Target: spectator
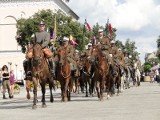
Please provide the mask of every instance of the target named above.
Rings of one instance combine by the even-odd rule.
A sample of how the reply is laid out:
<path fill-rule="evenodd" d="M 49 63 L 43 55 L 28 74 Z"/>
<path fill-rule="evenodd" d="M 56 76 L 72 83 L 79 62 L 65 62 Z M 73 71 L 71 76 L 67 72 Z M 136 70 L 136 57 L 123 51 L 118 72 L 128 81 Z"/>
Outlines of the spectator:
<path fill-rule="evenodd" d="M 12 96 L 14 94 L 14 90 L 15 78 L 14 71 L 12 69 L 10 72 L 10 79 L 11 91 Z"/>
<path fill-rule="evenodd" d="M 2 74 L 2 69 L 0 67 L 0 93 L 2 90 L 2 75 L 1 72 Z"/>
<path fill-rule="evenodd" d="M 3 99 L 6 99 L 5 94 L 7 88 L 8 90 L 9 98 L 13 98 L 13 95 L 11 95 L 10 86 L 10 78 L 9 80 L 10 76 L 8 70 L 7 64 L 6 66 L 5 64 L 2 68 L 2 72 L 3 84 Z"/>

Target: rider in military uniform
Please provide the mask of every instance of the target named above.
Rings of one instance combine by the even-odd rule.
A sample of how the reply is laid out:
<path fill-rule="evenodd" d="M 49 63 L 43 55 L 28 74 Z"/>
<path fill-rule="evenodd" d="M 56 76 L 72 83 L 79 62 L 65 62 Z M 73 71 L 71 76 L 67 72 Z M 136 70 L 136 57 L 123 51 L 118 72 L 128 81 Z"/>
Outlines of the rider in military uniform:
<path fill-rule="evenodd" d="M 46 32 L 45 29 L 45 24 L 42 20 L 38 25 L 38 29 L 40 30 L 32 35 L 32 39 L 31 42 L 34 43 L 40 43 L 42 46 L 42 48 L 47 48 L 50 41 L 50 33 Z M 31 71 L 30 73 L 31 68 L 31 64 L 30 59 L 26 58 L 28 59 L 24 60 L 23 64 L 25 72 L 26 75 L 25 79 L 29 79 L 27 78 L 26 78 L 27 76 L 31 76 Z M 49 60 L 50 70 L 53 75 L 55 75 L 55 72 L 53 68 L 53 63 L 51 58 L 47 59 Z"/>
<path fill-rule="evenodd" d="M 121 48 L 119 48 L 118 51 L 117 56 L 118 64 L 120 68 L 121 72 L 121 76 L 124 72 L 125 65 L 124 60 L 124 55 Z"/>
<path fill-rule="evenodd" d="M 54 38 L 52 36 L 50 42 L 51 42 L 51 46 L 50 44 L 49 48 L 53 54 L 52 60 L 53 62 L 52 66 L 53 64 L 52 68 L 53 66 L 53 71 L 55 74 L 55 79 L 57 74 L 55 73 L 57 72 L 56 69 L 58 61 L 58 57 L 57 52 L 58 47 L 55 45 L 56 40 L 52 39 Z"/>
<path fill-rule="evenodd" d="M 76 64 L 75 76 L 77 77 L 80 76 L 80 66 L 81 68 L 80 63 L 80 54 L 78 50 L 75 50 L 74 55 L 74 60 Z"/>
<path fill-rule="evenodd" d="M 132 62 L 129 56 L 129 53 L 127 52 L 123 53 L 125 54 L 124 59 L 124 60 L 126 67 L 129 67 L 130 68 L 132 64 Z"/>
<path fill-rule="evenodd" d="M 135 61 L 136 59 L 135 63 L 137 63 L 137 66 L 140 72 L 142 72 L 142 69 L 141 62 L 138 56 L 136 56 L 136 57 Z"/>
<path fill-rule="evenodd" d="M 75 49 L 74 48 L 69 42 L 69 38 L 68 37 L 64 37 L 62 42 L 62 46 L 65 47 L 66 51 L 67 49 L 66 55 L 67 53 L 67 58 L 70 64 L 71 68 L 71 70 L 75 70 L 76 68 L 76 64 L 74 60 L 74 53 Z"/>
<path fill-rule="evenodd" d="M 115 75 L 116 74 L 113 66 L 114 65 L 113 62 L 112 56 L 110 52 L 111 52 L 110 49 L 111 51 L 111 46 L 107 38 L 104 37 L 103 29 L 101 29 L 97 32 L 99 32 L 99 35 L 98 44 L 100 44 L 102 52 L 107 59 L 108 57 L 108 59 L 110 66 L 112 73 L 111 71 L 112 75 Z"/>
<path fill-rule="evenodd" d="M 87 47 L 88 46 L 86 50 L 84 51 L 84 55 L 88 57 L 89 59 L 91 56 L 92 48 L 92 44 L 91 43 L 88 43 Z"/>
<path fill-rule="evenodd" d="M 125 71 L 126 69 L 128 73 L 128 69 L 130 72 L 132 77 L 133 77 L 132 66 L 133 66 L 131 58 L 131 54 L 130 56 L 128 52 L 125 52 L 124 55 L 125 55 L 124 59 L 125 65 Z"/>

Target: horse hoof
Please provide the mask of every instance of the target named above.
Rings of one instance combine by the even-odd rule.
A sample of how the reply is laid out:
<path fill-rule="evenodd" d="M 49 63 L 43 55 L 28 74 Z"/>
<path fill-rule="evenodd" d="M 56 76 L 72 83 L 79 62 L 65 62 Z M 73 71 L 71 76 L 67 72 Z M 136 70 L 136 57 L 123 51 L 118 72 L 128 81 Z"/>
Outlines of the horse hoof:
<path fill-rule="evenodd" d="M 64 99 L 64 102 L 67 102 L 68 100 L 66 96 Z"/>
<path fill-rule="evenodd" d="M 27 99 L 29 100 L 31 98 L 30 95 L 27 95 Z"/>
<path fill-rule="evenodd" d="M 107 99 L 111 98 L 110 97 L 110 95 L 107 95 Z"/>
<path fill-rule="evenodd" d="M 46 108 L 48 106 L 46 104 L 42 104 L 42 108 Z"/>
<path fill-rule="evenodd" d="M 53 103 L 54 99 L 51 99 L 50 102 Z"/>
<path fill-rule="evenodd" d="M 33 110 L 37 109 L 37 105 L 33 105 L 32 108 Z"/>
<path fill-rule="evenodd" d="M 88 95 L 84 96 L 87 97 L 88 97 Z"/>

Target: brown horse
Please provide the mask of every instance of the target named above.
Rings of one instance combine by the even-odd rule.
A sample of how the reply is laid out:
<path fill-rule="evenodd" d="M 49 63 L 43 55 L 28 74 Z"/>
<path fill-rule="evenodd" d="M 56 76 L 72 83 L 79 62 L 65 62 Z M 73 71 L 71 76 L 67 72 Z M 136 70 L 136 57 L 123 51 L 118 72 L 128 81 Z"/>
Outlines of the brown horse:
<path fill-rule="evenodd" d="M 60 47 L 58 51 L 57 51 L 59 59 L 59 62 L 57 66 L 57 79 L 59 80 L 61 87 L 61 91 L 62 101 L 67 102 L 65 101 L 70 101 L 70 94 L 72 90 L 72 86 L 73 82 L 72 84 L 71 73 L 71 69 L 69 61 L 68 61 L 65 47 Z"/>
<path fill-rule="evenodd" d="M 81 71 L 81 77 L 80 78 L 81 88 L 82 90 L 85 85 L 86 91 L 86 97 L 88 97 L 88 84 L 89 86 L 89 91 L 90 95 L 92 95 L 94 87 L 94 83 L 92 79 L 93 74 L 94 75 L 92 71 L 93 66 L 92 65 L 92 60 L 87 58 L 87 56 L 86 55 L 82 56 L 81 56 L 80 60 L 81 68 L 82 66 Z"/>
<path fill-rule="evenodd" d="M 107 60 L 106 56 L 104 56 L 101 50 L 101 47 L 99 46 L 94 46 L 92 51 L 92 55 L 95 59 L 95 69 L 94 67 L 95 74 L 93 78 L 95 82 L 97 92 L 98 96 L 99 99 L 102 100 L 103 100 L 103 96 L 105 81 L 106 83 L 106 76 L 107 76 L 109 72 L 109 68 L 108 59 Z M 110 92 L 106 93 L 109 94 L 109 93 Z"/>
<path fill-rule="evenodd" d="M 111 81 L 110 79 L 111 83 L 111 95 L 115 94 L 115 90 L 117 87 L 117 95 L 119 95 L 121 86 L 121 76 L 122 78 L 121 72 L 119 67 L 115 62 L 113 68 L 114 69 L 116 73 L 117 74 L 113 76 L 110 72 L 110 77 Z"/>
<path fill-rule="evenodd" d="M 53 102 L 54 98 L 53 100 L 52 88 L 54 88 L 54 83 L 53 78 L 49 70 L 49 66 L 46 58 L 41 45 L 37 43 L 36 42 L 33 46 L 33 56 L 31 61 L 32 67 L 32 73 L 33 89 L 34 96 L 33 100 L 33 104 L 32 108 L 34 109 L 37 108 L 37 87 L 39 83 L 41 85 L 42 97 L 42 106 L 43 108 L 46 107 L 45 98 L 45 91 L 46 93 L 45 87 L 46 83 L 49 83 L 50 95 L 50 102 Z"/>

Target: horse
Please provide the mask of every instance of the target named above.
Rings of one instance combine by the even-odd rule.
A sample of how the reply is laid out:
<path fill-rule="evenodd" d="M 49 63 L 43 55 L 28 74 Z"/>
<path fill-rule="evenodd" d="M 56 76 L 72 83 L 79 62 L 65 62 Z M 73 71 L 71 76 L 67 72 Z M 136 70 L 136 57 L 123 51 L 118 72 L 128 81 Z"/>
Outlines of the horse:
<path fill-rule="evenodd" d="M 117 95 L 119 95 L 121 86 L 121 79 L 122 75 L 121 74 L 121 70 L 119 66 L 118 66 L 115 62 L 113 67 L 116 73 L 117 74 L 113 76 L 111 73 L 113 79 L 111 81 L 112 85 L 111 83 L 111 95 L 115 94 L 115 88 L 117 88 Z"/>
<path fill-rule="evenodd" d="M 134 79 L 133 77 L 134 81 L 133 79 L 133 85 L 140 86 L 141 74 L 139 68 L 138 70 L 138 66 L 136 62 L 135 61 L 133 69 L 134 73 L 133 71 L 134 75 Z"/>
<path fill-rule="evenodd" d="M 54 83 L 53 78 L 49 70 L 49 64 L 46 57 L 45 56 L 44 51 L 43 53 L 43 49 L 41 45 L 42 44 L 36 43 L 34 43 L 33 46 L 33 57 L 31 59 L 31 66 L 32 64 L 31 70 L 32 74 L 33 88 L 33 93 L 34 95 L 33 100 L 33 104 L 32 109 L 36 109 L 37 107 L 37 88 L 38 84 L 40 84 L 42 93 L 42 108 L 43 108 L 47 107 L 45 101 L 45 91 L 46 93 L 45 86 L 48 82 L 49 83 L 50 95 L 50 102 L 53 102 L 54 101 L 52 91 L 53 88 L 54 90 Z"/>
<path fill-rule="evenodd" d="M 73 87 L 73 83 L 71 73 L 71 67 L 69 61 L 68 61 L 66 52 L 67 52 L 65 47 L 61 46 L 58 50 L 57 52 L 59 60 L 57 67 L 57 79 L 59 80 L 61 87 L 61 92 L 62 100 L 63 102 L 70 101 L 71 99 L 70 95 Z"/>
<path fill-rule="evenodd" d="M 81 56 L 80 61 L 81 66 L 80 64 L 81 68 L 81 76 L 79 80 L 80 80 L 81 89 L 83 89 L 84 85 L 86 89 L 86 97 L 88 97 L 88 85 L 89 87 L 89 91 L 90 95 L 94 95 L 91 93 L 93 93 L 94 85 L 94 83 L 92 79 L 94 75 L 93 70 L 93 60 L 92 60 L 86 57 L 88 56 L 84 55 L 85 56 Z"/>
<path fill-rule="evenodd" d="M 99 100 L 101 101 L 103 100 L 103 96 L 104 88 L 106 80 L 106 76 L 108 75 L 109 71 L 109 67 L 108 58 L 105 58 L 107 57 L 103 55 L 105 54 L 103 54 L 100 46 L 93 46 L 92 52 L 91 55 L 92 56 L 95 58 L 94 73 L 93 81 L 95 82 L 96 89 L 98 96 Z M 108 91 L 107 94 L 108 95 L 110 91 Z"/>

